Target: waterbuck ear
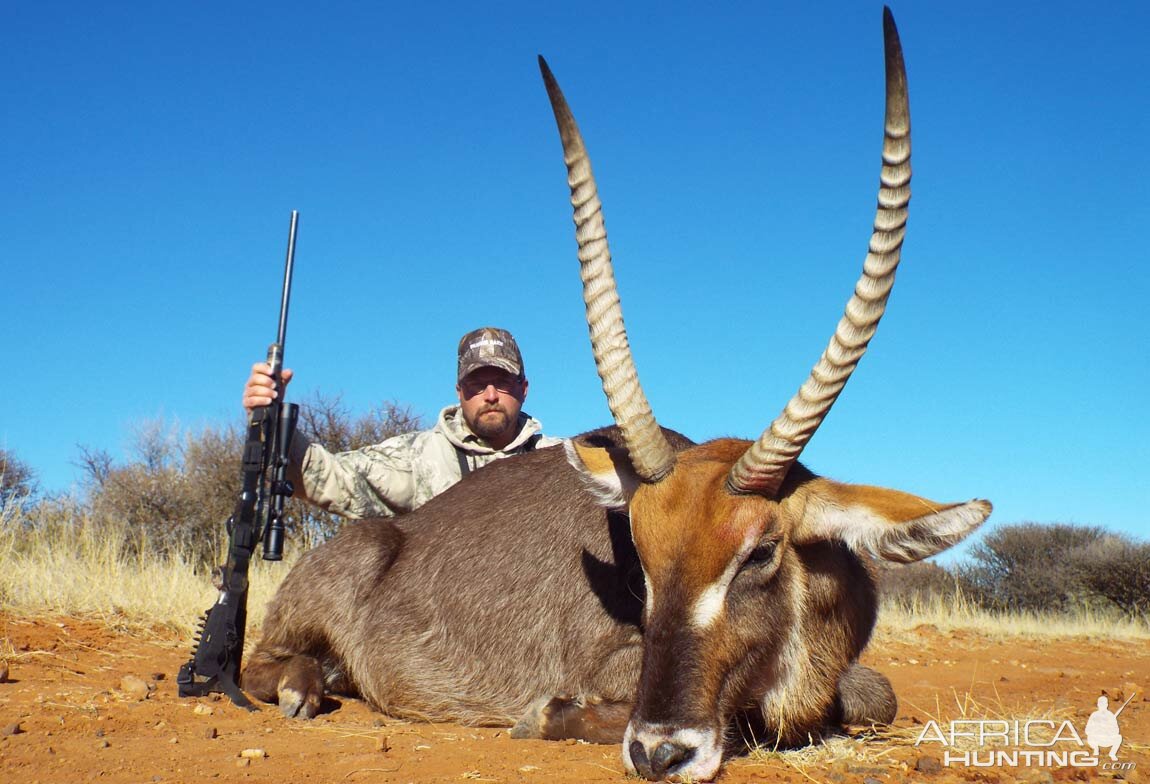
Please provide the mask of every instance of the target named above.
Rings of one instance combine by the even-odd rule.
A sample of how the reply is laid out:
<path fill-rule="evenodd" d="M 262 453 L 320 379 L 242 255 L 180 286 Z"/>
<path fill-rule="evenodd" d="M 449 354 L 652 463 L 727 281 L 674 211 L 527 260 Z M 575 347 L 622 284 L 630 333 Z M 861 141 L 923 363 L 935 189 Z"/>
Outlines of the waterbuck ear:
<path fill-rule="evenodd" d="M 567 460 L 582 476 L 589 491 L 599 504 L 609 509 L 626 512 L 632 497 L 641 482 L 630 461 L 625 448 L 611 448 L 591 447 L 568 439 L 565 443 Z"/>
<path fill-rule="evenodd" d="M 797 543 L 830 540 L 843 541 L 855 552 L 895 562 L 908 563 L 934 555 L 956 544 L 977 528 L 991 514 L 992 506 L 988 501 L 978 499 L 960 504 L 941 504 L 901 491 L 869 486 L 843 484 L 824 479 L 817 479 L 804 486 L 805 502 L 793 535 Z"/>

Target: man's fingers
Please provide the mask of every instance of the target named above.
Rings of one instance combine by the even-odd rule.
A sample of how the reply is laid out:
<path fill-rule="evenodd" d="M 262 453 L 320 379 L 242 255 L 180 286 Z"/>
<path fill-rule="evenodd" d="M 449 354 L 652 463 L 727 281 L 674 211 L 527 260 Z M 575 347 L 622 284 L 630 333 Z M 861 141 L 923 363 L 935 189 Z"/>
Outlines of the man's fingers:
<path fill-rule="evenodd" d="M 259 362 L 252 365 L 252 372 L 245 386 L 242 401 L 243 407 L 249 411 L 255 408 L 265 406 L 274 402 L 280 395 L 279 391 L 271 374 L 271 366 L 265 362 Z M 285 388 L 294 375 L 292 370 L 286 368 L 281 371 L 281 384 Z"/>
<path fill-rule="evenodd" d="M 252 367 L 252 373 L 248 381 L 248 385 L 261 387 L 274 388 L 275 382 L 272 376 L 270 367 L 265 363 L 258 363 Z M 281 372 L 281 380 L 284 386 L 290 382 L 294 375 L 293 370 L 285 368 Z"/>

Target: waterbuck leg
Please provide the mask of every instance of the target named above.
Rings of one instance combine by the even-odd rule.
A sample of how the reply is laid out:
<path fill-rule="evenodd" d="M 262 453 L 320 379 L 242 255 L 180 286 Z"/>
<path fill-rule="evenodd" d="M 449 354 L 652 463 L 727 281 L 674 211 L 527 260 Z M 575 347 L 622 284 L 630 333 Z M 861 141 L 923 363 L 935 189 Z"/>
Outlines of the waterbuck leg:
<path fill-rule="evenodd" d="M 522 739 L 527 738 L 547 740 L 577 739 L 592 743 L 611 744 L 621 743 L 633 706 L 630 702 L 609 701 L 592 697 L 544 697 L 536 700 L 511 731 L 511 737 Z"/>
<path fill-rule="evenodd" d="M 838 715 L 834 717 L 839 723 L 853 725 L 888 724 L 895 720 L 897 712 L 897 700 L 890 682 L 883 674 L 855 662 L 839 680 L 836 698 L 836 708 Z"/>
<path fill-rule="evenodd" d="M 318 712 L 324 696 L 324 682 L 322 666 L 316 658 L 305 655 L 296 655 L 284 658 L 274 656 L 271 652 L 257 648 L 242 675 L 242 686 L 253 696 L 266 702 L 278 702 L 280 711 L 287 717 L 313 718 Z"/>

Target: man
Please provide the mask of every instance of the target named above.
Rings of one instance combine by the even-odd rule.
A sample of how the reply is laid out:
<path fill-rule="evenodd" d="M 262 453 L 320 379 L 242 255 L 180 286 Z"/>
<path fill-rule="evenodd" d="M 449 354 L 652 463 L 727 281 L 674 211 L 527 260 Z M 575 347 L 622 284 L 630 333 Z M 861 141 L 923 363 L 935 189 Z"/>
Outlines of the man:
<path fill-rule="evenodd" d="M 404 434 L 355 451 L 334 454 L 297 433 L 292 444 L 289 477 L 296 487 L 296 495 L 330 512 L 353 518 L 390 516 L 416 509 L 475 469 L 498 459 L 561 442 L 541 434 L 541 424 L 520 410 L 529 390 L 522 357 L 513 336 L 505 330 L 486 326 L 463 335 L 458 348 L 457 394 L 460 404 L 445 407 L 431 430 Z M 256 363 L 244 389 L 243 404 L 247 410 L 270 403 L 279 396 L 266 363 Z M 292 378 L 292 370 L 282 372 L 284 387 Z"/>

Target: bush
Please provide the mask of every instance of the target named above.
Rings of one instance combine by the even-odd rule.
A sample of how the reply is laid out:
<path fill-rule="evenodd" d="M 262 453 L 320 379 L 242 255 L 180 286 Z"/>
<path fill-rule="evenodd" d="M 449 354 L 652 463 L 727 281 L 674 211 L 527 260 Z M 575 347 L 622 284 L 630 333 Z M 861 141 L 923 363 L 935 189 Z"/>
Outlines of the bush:
<path fill-rule="evenodd" d="M 1099 598 L 1105 599 L 1127 615 L 1150 614 L 1150 543 L 1134 541 L 1126 537 L 1108 534 L 1102 538 L 1074 551 L 1069 558 L 1068 568 L 1082 588 Z"/>
<path fill-rule="evenodd" d="M 145 542 L 161 556 L 183 555 L 198 565 L 207 566 L 217 560 L 226 537 L 223 524 L 230 512 L 239 486 L 237 481 L 241 443 L 235 427 L 222 430 L 207 429 L 201 434 L 179 434 L 156 419 L 136 428 L 131 447 L 131 459 L 125 465 L 117 465 L 105 451 L 82 449 L 81 465 L 87 475 L 88 493 L 86 510 L 96 526 L 121 526 L 138 535 L 129 537 L 128 542 Z"/>
<path fill-rule="evenodd" d="M 918 562 L 907 564 L 883 563 L 878 574 L 879 596 L 885 601 L 893 602 L 906 609 L 932 604 L 939 600 L 949 603 L 963 590 L 958 577 L 944 567 L 931 562 Z"/>
<path fill-rule="evenodd" d="M 1118 608 L 1127 613 L 1145 611 L 1150 590 L 1150 544 L 1138 544 L 1094 526 L 1025 523 L 997 528 L 971 548 L 971 562 L 958 567 L 958 576 L 967 584 L 978 602 L 989 609 L 1007 610 L 1062 611 L 1077 607 Z"/>
<path fill-rule="evenodd" d="M 10 450 L 0 449 L 0 509 L 15 508 L 21 508 L 34 498 L 38 490 L 38 483 L 34 471 L 19 459 Z"/>
<path fill-rule="evenodd" d="M 241 456 L 245 437 L 238 427 L 206 428 L 202 432 L 181 434 L 159 421 L 149 421 L 135 430 L 129 462 L 119 465 L 105 451 L 81 449 L 81 464 L 87 476 L 88 493 L 86 511 L 96 525 L 121 525 L 142 535 L 128 538 L 126 547 L 144 541 L 161 556 L 180 555 L 202 569 L 216 565 L 227 541 L 224 523 L 233 512 L 241 487 Z M 335 451 L 354 449 L 419 427 L 421 421 L 406 408 L 389 401 L 358 417 L 353 417 L 337 398 L 318 396 L 302 406 L 298 431 Z M 285 523 L 288 541 L 306 549 L 331 536 L 343 520 L 296 500 L 287 505 Z"/>

